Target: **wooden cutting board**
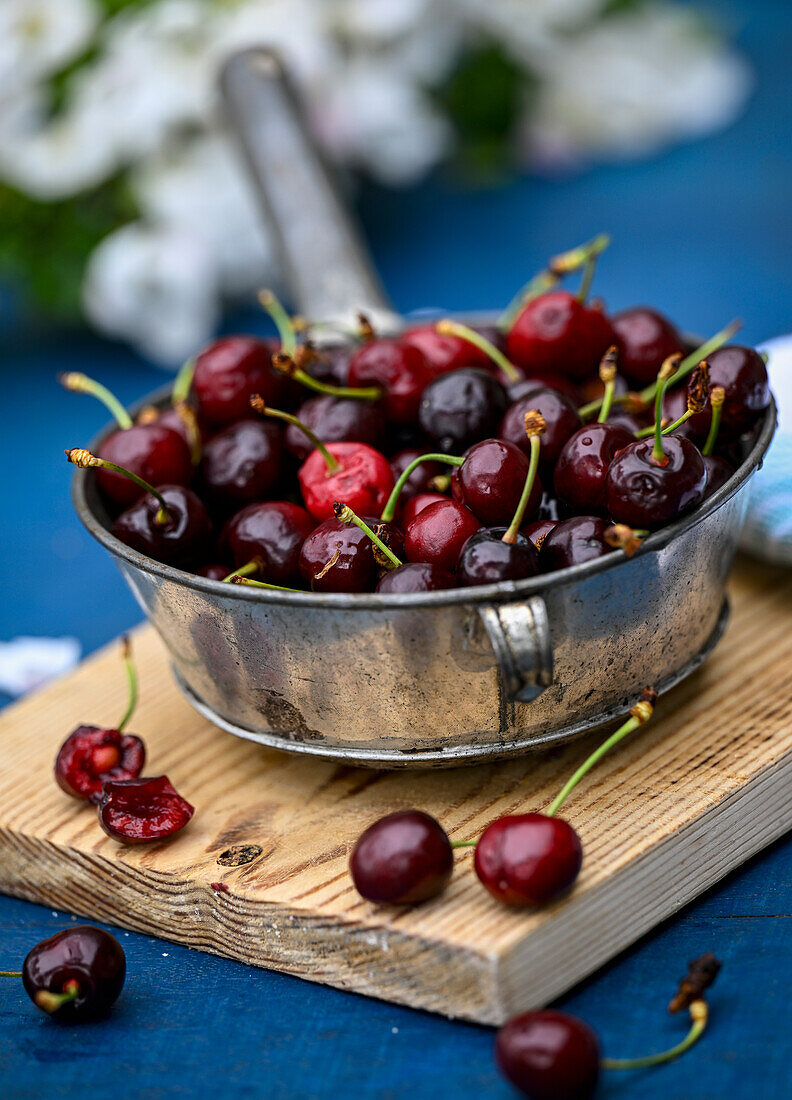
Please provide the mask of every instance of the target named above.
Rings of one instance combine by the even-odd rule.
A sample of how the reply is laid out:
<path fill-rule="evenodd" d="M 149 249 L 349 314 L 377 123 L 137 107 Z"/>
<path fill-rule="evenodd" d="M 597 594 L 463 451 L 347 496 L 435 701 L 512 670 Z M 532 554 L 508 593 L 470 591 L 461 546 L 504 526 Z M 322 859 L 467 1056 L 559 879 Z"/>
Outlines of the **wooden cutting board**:
<path fill-rule="evenodd" d="M 352 888 L 347 868 L 348 849 L 368 822 L 393 809 L 418 806 L 437 816 L 455 839 L 471 838 L 502 813 L 543 808 L 600 737 L 587 738 L 552 753 L 451 771 L 373 772 L 267 750 L 215 729 L 189 707 L 171 680 L 164 649 L 148 626 L 133 635 L 142 686 L 140 707 L 130 727 L 148 742 L 150 774 L 166 773 L 197 810 L 186 831 L 168 843 L 128 849 L 103 834 L 93 809 L 64 796 L 50 776 L 61 739 L 78 723 L 114 724 L 124 708 L 125 683 L 115 644 L 71 674 L 6 711 L 0 720 L 3 772 L 0 784 L 0 891 L 308 979 L 454 1016 L 492 1023 L 558 996 L 792 826 L 792 575 L 741 563 L 731 583 L 732 620 L 717 651 L 702 669 L 662 700 L 652 722 L 614 752 L 580 784 L 563 811 L 584 840 L 585 863 L 578 885 L 567 898 L 541 913 L 510 910 L 489 897 L 473 874 L 471 849 L 457 851 L 455 876 L 445 895 L 419 907 L 400 911 L 365 903 Z"/>

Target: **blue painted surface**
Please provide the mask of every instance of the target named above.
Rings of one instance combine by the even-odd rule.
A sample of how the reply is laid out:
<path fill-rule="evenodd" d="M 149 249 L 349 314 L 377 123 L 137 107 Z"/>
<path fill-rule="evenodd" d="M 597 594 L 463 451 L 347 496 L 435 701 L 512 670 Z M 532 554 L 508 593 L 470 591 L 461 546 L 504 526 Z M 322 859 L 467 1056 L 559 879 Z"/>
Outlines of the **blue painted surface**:
<path fill-rule="evenodd" d="M 361 196 L 361 213 L 383 278 L 398 306 L 498 307 L 547 255 L 607 228 L 615 244 L 598 272 L 598 290 L 614 308 L 645 299 L 662 307 L 689 330 L 712 332 L 735 314 L 745 318 L 745 338 L 753 342 L 792 328 L 792 225 L 791 6 L 778 2 L 722 2 L 709 6 L 732 19 L 757 70 L 757 91 L 745 117 L 725 134 L 638 165 L 601 168 L 567 181 L 521 181 L 499 192 L 471 193 L 437 182 L 397 195 L 370 188 Z M 7 981 L 0 996 L 0 1093 L 10 1097 L 123 1096 L 143 1099 L 210 1094 L 280 1098 L 509 1097 L 512 1091 L 498 1078 L 491 1060 L 492 1032 L 254 970 L 136 935 L 120 935 L 128 954 L 129 978 L 123 998 L 108 1022 L 74 1030 L 58 1027 L 32 1010 L 18 982 Z M 680 1063 L 638 1075 L 609 1075 L 602 1096 L 706 1100 L 724 1097 L 788 1098 L 792 1093 L 789 1057 L 788 997 L 792 968 L 792 843 L 783 842 L 566 998 L 562 1005 L 592 1022 L 612 1055 L 644 1053 L 676 1041 L 685 1025 L 664 1015 L 664 1005 L 688 957 L 713 948 L 726 962 L 714 992 L 712 1032 Z M 2 367 L 3 553 L 0 559 L 0 635 L 76 633 L 88 652 L 138 620 L 140 614 L 107 557 L 78 528 L 68 497 L 69 473 L 61 449 L 86 442 L 104 420 L 97 406 L 52 385 L 56 369 L 89 369 L 129 401 L 157 385 L 163 376 L 127 351 L 84 334 L 7 327 Z M 34 942 L 70 922 L 67 915 L 0 898 L 0 967 L 12 968 Z M 240 319 L 246 329 L 264 327 L 253 314 Z"/>

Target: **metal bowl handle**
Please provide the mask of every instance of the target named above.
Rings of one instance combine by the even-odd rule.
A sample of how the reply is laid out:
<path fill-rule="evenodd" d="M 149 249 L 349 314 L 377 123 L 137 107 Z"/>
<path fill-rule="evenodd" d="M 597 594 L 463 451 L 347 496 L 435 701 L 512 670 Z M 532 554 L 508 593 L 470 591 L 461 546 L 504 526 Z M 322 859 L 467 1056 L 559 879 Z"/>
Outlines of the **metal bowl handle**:
<path fill-rule="evenodd" d="M 400 329 L 400 319 L 391 309 L 361 239 L 340 198 L 331 171 L 307 127 L 306 117 L 278 55 L 267 48 L 254 48 L 232 55 L 221 73 L 221 87 L 230 120 L 240 140 L 255 185 L 276 240 L 281 262 L 297 307 L 310 319 L 355 325 L 358 311 L 366 312 L 380 333 Z"/>
<path fill-rule="evenodd" d="M 553 682 L 553 655 L 546 604 L 541 596 L 535 596 L 523 602 L 488 605 L 479 608 L 479 613 L 496 657 L 506 690 L 510 699 L 520 702 L 529 702 L 535 699 Z"/>

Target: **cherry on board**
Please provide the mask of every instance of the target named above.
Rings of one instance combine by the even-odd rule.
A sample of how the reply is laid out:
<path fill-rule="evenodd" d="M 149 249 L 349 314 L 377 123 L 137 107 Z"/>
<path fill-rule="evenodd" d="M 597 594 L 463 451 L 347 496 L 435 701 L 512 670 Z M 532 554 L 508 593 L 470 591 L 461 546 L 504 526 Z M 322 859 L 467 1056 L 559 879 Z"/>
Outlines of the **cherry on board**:
<path fill-rule="evenodd" d="M 453 852 L 446 832 L 433 817 L 420 810 L 403 810 L 389 814 L 370 825 L 357 840 L 350 858 L 350 872 L 358 893 L 369 901 L 388 904 L 412 904 L 428 900 L 443 891 L 450 880 L 453 869 Z"/>
<path fill-rule="evenodd" d="M 113 838 L 129 844 L 144 843 L 166 839 L 185 827 L 194 815 L 194 809 L 176 790 L 166 776 L 107 781 L 104 785 L 102 796 L 98 804 L 99 822 L 106 833 Z"/>
<path fill-rule="evenodd" d="M 146 754 L 144 742 L 137 735 L 123 733 L 116 729 L 105 728 L 89 725 L 79 725 L 65 740 L 59 750 L 55 764 L 55 779 L 64 792 L 74 797 L 96 803 L 101 799 L 103 783 L 112 779 L 129 779 L 138 777 L 145 763 Z"/>
<path fill-rule="evenodd" d="M 476 844 L 474 865 L 477 876 L 488 891 L 499 900 L 509 905 L 537 907 L 547 905 L 567 890 L 577 878 L 582 864 L 583 852 L 578 834 L 564 819 L 539 813 L 529 813 L 498 818 L 487 827 Z"/>

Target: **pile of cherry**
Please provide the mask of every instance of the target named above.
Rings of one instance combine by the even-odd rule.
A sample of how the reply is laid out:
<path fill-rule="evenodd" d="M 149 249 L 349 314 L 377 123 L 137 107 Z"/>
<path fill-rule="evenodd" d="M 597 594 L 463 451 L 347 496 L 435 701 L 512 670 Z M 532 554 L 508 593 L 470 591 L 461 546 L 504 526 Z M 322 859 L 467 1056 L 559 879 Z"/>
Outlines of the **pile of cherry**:
<path fill-rule="evenodd" d="M 397 339 L 376 337 L 366 320 L 345 344 L 317 348 L 268 292 L 260 297 L 279 327 L 279 341 L 237 335 L 213 342 L 183 369 L 168 408 L 147 408 L 134 424 L 126 411 L 101 385 L 77 373 L 63 376 L 65 386 L 99 396 L 117 416 L 118 428 L 103 441 L 95 456 L 78 448 L 66 453 L 78 466 L 93 466 L 118 539 L 156 560 L 214 579 L 296 591 L 411 593 L 521 579 L 638 546 L 641 537 L 688 512 L 725 483 L 742 460 L 770 395 L 764 361 L 753 349 L 727 344 L 735 325 L 692 350 L 668 318 L 641 306 L 609 317 L 600 302 L 586 300 L 596 257 L 606 242 L 600 238 L 557 258 L 520 293 L 497 327 L 473 329 L 451 321 L 411 328 Z M 563 274 L 584 270 L 578 294 L 556 286 Z"/>

